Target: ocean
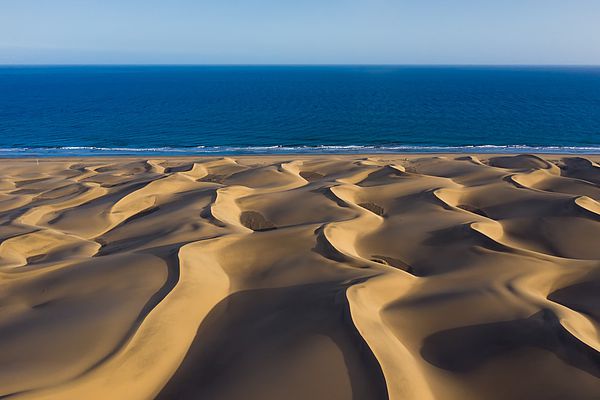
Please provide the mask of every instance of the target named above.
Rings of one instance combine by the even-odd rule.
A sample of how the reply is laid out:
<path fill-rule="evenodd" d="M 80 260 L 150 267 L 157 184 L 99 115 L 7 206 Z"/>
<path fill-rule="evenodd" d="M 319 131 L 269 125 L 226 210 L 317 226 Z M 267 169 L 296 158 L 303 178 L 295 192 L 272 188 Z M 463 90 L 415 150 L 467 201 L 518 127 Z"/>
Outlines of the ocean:
<path fill-rule="evenodd" d="M 600 67 L 356 66 L 0 66 L 0 156 L 171 155 L 199 154 L 435 152 L 491 152 L 600 153 Z"/>

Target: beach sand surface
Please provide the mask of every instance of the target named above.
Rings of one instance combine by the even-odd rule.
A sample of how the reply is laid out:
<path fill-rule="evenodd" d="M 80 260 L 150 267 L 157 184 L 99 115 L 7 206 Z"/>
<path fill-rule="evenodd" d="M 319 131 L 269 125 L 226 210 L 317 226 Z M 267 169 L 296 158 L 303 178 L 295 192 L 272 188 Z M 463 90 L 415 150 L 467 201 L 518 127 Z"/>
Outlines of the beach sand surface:
<path fill-rule="evenodd" d="M 378 155 L 304 155 L 156 158 L 0 159 L 0 397 L 14 399 L 211 399 L 225 400 L 446 399 L 600 399 L 600 168 L 598 156 L 535 155 Z"/>

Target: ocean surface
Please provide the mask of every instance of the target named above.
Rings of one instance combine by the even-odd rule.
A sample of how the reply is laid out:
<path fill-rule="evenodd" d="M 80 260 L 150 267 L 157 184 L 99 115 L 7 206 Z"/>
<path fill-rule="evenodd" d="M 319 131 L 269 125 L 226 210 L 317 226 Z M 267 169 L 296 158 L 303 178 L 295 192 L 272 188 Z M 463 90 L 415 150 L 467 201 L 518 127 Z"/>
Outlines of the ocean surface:
<path fill-rule="evenodd" d="M 199 154 L 393 152 L 509 152 L 600 153 L 600 67 L 488 67 L 358 66 L 76 66 L 45 67 L 0 67 L 0 156 L 44 156 L 136 154 L 169 155 Z"/>

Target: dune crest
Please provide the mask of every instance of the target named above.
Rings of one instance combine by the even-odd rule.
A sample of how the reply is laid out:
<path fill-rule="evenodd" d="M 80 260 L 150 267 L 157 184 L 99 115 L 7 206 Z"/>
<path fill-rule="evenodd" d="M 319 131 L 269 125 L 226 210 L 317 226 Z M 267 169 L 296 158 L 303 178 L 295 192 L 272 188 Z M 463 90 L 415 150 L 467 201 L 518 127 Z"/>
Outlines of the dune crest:
<path fill-rule="evenodd" d="M 596 157 L 509 155 L 419 155 L 315 156 L 138 158 L 88 159 L 1 160 L 0 186 L 0 397 L 19 399 L 340 399 L 501 399 L 594 398 L 600 391 L 600 185 L 600 168 Z"/>

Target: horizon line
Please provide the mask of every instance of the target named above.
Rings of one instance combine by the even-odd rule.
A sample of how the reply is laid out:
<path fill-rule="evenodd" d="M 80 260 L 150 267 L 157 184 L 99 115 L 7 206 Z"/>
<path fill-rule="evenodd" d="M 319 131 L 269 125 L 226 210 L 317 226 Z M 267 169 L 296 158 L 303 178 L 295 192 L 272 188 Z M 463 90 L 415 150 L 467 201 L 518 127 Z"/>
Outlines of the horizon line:
<path fill-rule="evenodd" d="M 109 66 L 136 67 L 153 66 L 198 67 L 331 67 L 425 67 L 531 67 L 600 67 L 600 64 L 539 64 L 517 63 L 512 64 L 470 63 L 373 63 L 46 63 L 24 63 L 20 64 L 0 63 L 0 68 L 7 67 L 82 67 L 86 66 L 95 67 Z"/>

